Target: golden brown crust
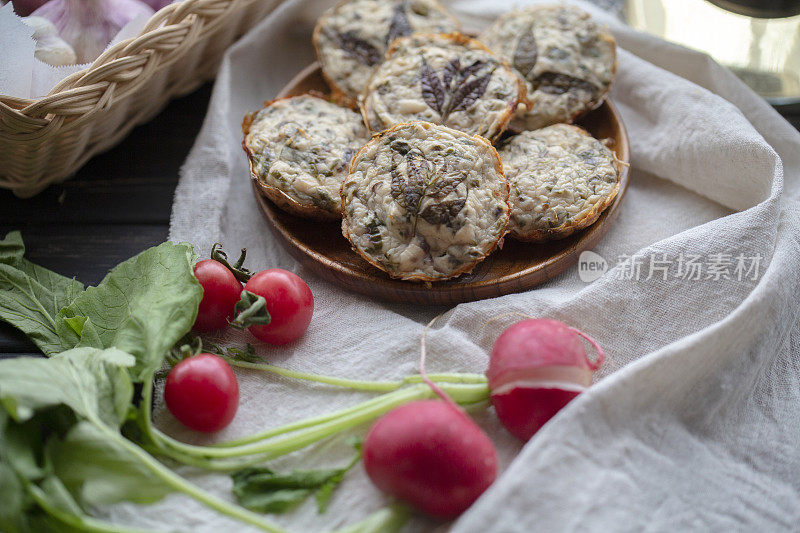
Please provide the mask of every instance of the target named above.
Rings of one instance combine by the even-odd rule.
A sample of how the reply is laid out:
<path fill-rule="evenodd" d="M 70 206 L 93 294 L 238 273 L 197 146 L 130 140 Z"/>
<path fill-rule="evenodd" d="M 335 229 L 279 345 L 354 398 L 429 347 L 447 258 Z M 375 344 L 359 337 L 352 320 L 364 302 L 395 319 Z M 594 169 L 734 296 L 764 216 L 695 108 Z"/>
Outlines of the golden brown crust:
<path fill-rule="evenodd" d="M 470 272 L 483 260 L 501 246 L 504 238 L 508 232 L 511 209 L 509 201 L 510 186 L 504 174 L 500 157 L 493 145 L 484 137 L 477 135 L 469 136 L 478 143 L 485 144 L 490 150 L 496 171 L 500 174 L 505 184 L 505 196 L 504 201 L 508 207 L 505 218 L 504 229 L 490 249 L 472 263 L 467 264 L 462 268 L 455 271 L 446 278 L 437 278 L 421 275 L 399 275 L 392 273 L 374 259 L 360 250 L 353 242 L 348 231 L 348 216 L 345 207 L 345 194 L 343 190 L 344 182 L 340 190 L 340 195 L 342 199 L 343 214 L 342 219 L 342 234 L 351 244 L 351 248 L 366 261 L 393 278 L 407 281 L 432 282 L 445 281 Z M 401 123 L 375 134 L 352 158 L 348 173 L 352 173 L 353 167 L 364 151 L 372 143 L 378 141 L 381 137 L 392 134 L 396 130 L 407 126 L 413 123 Z"/>
<path fill-rule="evenodd" d="M 563 239 L 571 235 L 575 232 L 583 229 L 593 224 L 599 217 L 611 204 L 615 198 L 619 190 L 619 185 L 618 183 L 613 193 L 603 202 L 598 204 L 584 217 L 569 224 L 548 230 L 541 230 L 525 235 L 519 235 L 513 228 L 509 233 L 509 237 L 522 242 L 540 243 Z"/>
<path fill-rule="evenodd" d="M 506 130 L 514 117 L 519 104 L 527 101 L 527 86 L 525 82 L 507 62 L 496 57 L 492 51 L 476 39 L 457 31 L 448 33 L 437 34 L 433 33 L 419 33 L 412 35 L 416 37 L 437 36 L 453 40 L 454 44 L 473 46 L 492 55 L 516 80 L 518 97 L 515 101 L 509 102 L 506 112 L 500 122 L 496 133 L 491 138 L 481 137 L 489 140 L 492 144 L 496 142 Z M 367 90 L 378 71 L 377 67 L 372 74 L 365 90 L 359 97 L 358 106 L 366 126 L 370 133 L 375 134 L 380 132 L 373 129 L 368 116 L 368 111 L 365 105 Z M 400 41 L 411 36 L 406 36 L 394 40 L 387 51 L 384 61 L 389 59 L 398 49 Z"/>
<path fill-rule="evenodd" d="M 601 40 L 605 41 L 613 45 L 612 48 L 614 56 L 614 61 L 612 66 L 610 79 L 604 91 L 599 96 L 597 100 L 592 107 L 574 115 L 571 119 L 573 121 L 590 111 L 598 108 L 607 97 L 614 80 L 616 76 L 618 64 L 616 42 L 614 37 L 610 33 L 602 32 L 599 36 Z"/>
<path fill-rule="evenodd" d="M 508 111 L 498 130 L 497 134 L 490 139 L 489 139 L 492 144 L 496 143 L 509 127 L 515 115 L 518 106 L 523 100 L 527 101 L 527 85 L 524 81 L 514 70 L 509 68 L 514 75 L 516 76 L 520 97 L 518 101 L 513 103 L 509 103 Z M 503 61 L 504 66 L 508 67 L 508 65 Z"/>
<path fill-rule="evenodd" d="M 323 66 L 321 68 L 322 75 L 331 89 L 331 95 L 332 101 L 342 106 L 356 110 L 359 106 L 358 97 L 351 97 L 331 78 L 327 74 Z M 312 43 L 314 47 L 316 56 L 321 66 L 323 65 L 321 58 L 319 39 L 322 31 L 322 24 L 326 16 L 325 14 L 318 19 L 312 34 Z M 460 23 L 458 19 L 447 11 L 438 1 L 435 1 L 441 12 L 449 18 L 460 28 Z M 331 12 L 351 0 L 341 0 L 328 10 Z M 384 61 L 388 56 L 388 50 L 384 56 Z"/>
<path fill-rule="evenodd" d="M 415 37 L 437 36 L 449 38 L 453 40 L 454 44 L 459 45 L 472 45 L 482 50 L 494 55 L 488 48 L 476 39 L 469 37 L 469 36 L 458 31 L 446 33 L 417 33 L 412 35 Z M 399 41 L 402 39 L 406 39 L 412 36 L 406 36 L 395 39 L 389 47 L 386 53 L 385 59 L 389 59 L 396 51 L 399 47 Z"/>
<path fill-rule="evenodd" d="M 291 214 L 306 218 L 335 221 L 341 219 L 341 213 L 335 214 L 313 206 L 301 204 L 281 190 L 267 184 L 260 180 L 255 169 L 254 155 L 247 145 L 247 136 L 255 116 L 263 109 L 279 101 L 293 98 L 297 95 L 283 97 L 265 101 L 260 109 L 244 116 L 241 127 L 243 135 L 242 142 L 242 147 L 247 156 L 251 179 L 256 183 L 261 193 L 281 209 Z M 312 91 L 306 94 L 320 97 L 316 91 Z"/>
<path fill-rule="evenodd" d="M 340 102 L 348 107 L 354 107 L 355 102 L 350 103 L 351 99 L 345 94 L 327 74 L 324 68 L 320 67 L 322 75 L 331 90 L 331 95 L 334 101 Z M 312 33 L 312 43 L 314 47 L 316 56 L 321 66 L 322 64 L 319 58 L 321 57 L 319 41 L 322 29 L 323 16 L 319 18 Z M 337 6 L 341 3 L 340 1 Z"/>
<path fill-rule="evenodd" d="M 330 96 L 333 102 L 339 105 L 356 110 L 358 107 L 358 103 L 356 99 L 352 98 L 348 95 L 329 77 L 324 68 L 321 67 L 322 63 L 320 60 L 320 70 L 331 91 Z M 316 56 L 318 59 L 321 57 L 319 39 L 322 29 L 321 23 L 323 19 L 322 16 L 316 24 L 312 34 L 312 41 L 315 51 Z M 342 0 L 340 4 L 347 0 Z"/>
<path fill-rule="evenodd" d="M 586 228 L 593 224 L 600 216 L 614 201 L 619 191 L 621 184 L 619 178 L 621 171 L 621 163 L 613 153 L 618 178 L 615 186 L 612 192 L 601 202 L 597 204 L 581 218 L 555 228 L 544 229 L 522 235 L 517 230 L 512 228 L 509 232 L 509 237 L 521 242 L 540 243 L 563 239 L 578 231 Z M 591 135 L 583 128 L 571 124 L 566 125 L 586 136 L 591 137 Z"/>
<path fill-rule="evenodd" d="M 618 63 L 616 42 L 614 37 L 610 33 L 602 32 L 599 36 L 600 39 L 614 45 L 612 48 L 614 56 L 614 60 L 611 72 L 611 78 L 608 84 L 605 88 L 599 95 L 593 105 L 583 110 L 578 111 L 569 118 L 568 123 L 573 123 L 579 118 L 589 112 L 598 108 L 606 99 L 617 73 Z M 522 111 L 521 116 L 524 116 L 524 113 L 531 110 L 532 106 L 527 94 L 527 85 L 523 82 L 526 92 L 524 99 L 519 102 L 527 107 Z M 512 124 L 509 129 L 513 132 L 518 133 L 527 129 L 523 127 L 516 127 Z"/>

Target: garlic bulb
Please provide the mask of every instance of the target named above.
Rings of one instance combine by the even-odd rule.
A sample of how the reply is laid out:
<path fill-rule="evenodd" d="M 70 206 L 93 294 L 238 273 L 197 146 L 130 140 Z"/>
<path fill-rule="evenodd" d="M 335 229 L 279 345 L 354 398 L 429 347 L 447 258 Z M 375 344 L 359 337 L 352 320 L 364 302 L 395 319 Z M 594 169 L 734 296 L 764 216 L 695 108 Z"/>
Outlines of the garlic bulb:
<path fill-rule="evenodd" d="M 155 12 L 146 4 L 138 0 L 51 0 L 35 11 L 32 15 L 43 17 L 51 21 L 57 29 L 61 38 L 73 47 L 79 63 L 91 62 L 101 54 L 120 29 L 133 19 L 141 15 L 150 16 Z"/>
<path fill-rule="evenodd" d="M 76 55 L 72 47 L 59 37 L 56 27 L 48 20 L 44 18 L 35 16 L 21 18 L 23 22 L 34 30 L 33 38 L 36 42 L 34 57 L 52 66 L 61 66 L 75 64 L 77 61 Z"/>

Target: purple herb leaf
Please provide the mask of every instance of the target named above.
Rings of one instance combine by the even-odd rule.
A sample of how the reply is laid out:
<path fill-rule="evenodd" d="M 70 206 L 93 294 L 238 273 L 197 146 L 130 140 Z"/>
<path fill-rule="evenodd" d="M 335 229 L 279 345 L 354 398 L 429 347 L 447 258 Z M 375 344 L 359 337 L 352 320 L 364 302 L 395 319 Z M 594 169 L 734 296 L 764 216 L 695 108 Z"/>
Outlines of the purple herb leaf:
<path fill-rule="evenodd" d="M 392 150 L 402 156 L 407 155 L 411 150 L 411 148 L 407 142 L 400 140 L 393 140 L 389 145 Z"/>
<path fill-rule="evenodd" d="M 459 71 L 461 82 L 465 81 L 470 76 L 476 73 L 486 65 L 485 61 L 478 59 L 471 64 Z"/>
<path fill-rule="evenodd" d="M 599 92 L 599 88 L 587 81 L 569 75 L 552 72 L 544 72 L 535 78 L 532 82 L 534 89 L 548 94 L 559 95 L 569 92 L 588 92 L 593 98 L 597 96 Z"/>
<path fill-rule="evenodd" d="M 460 58 L 455 58 L 448 63 L 445 67 L 443 73 L 443 79 L 444 85 L 447 90 L 451 89 L 452 80 L 460 73 Z"/>
<path fill-rule="evenodd" d="M 454 176 L 448 175 L 448 166 L 446 160 L 439 170 L 437 175 L 441 176 L 429 187 L 427 194 L 432 198 L 439 200 L 444 198 L 451 193 L 465 180 L 466 176 L 464 173 L 459 173 Z"/>
<path fill-rule="evenodd" d="M 352 32 L 348 32 L 341 34 L 337 34 L 336 39 L 340 48 L 344 50 L 347 54 L 366 66 L 374 66 L 381 62 L 382 58 L 382 54 L 377 47 L 358 37 Z"/>
<path fill-rule="evenodd" d="M 425 195 L 426 179 L 428 172 L 428 162 L 424 159 L 419 159 L 417 164 L 414 157 L 410 155 L 406 159 L 407 173 L 408 177 L 404 192 L 406 209 L 412 216 L 416 216 L 419 212 L 420 205 Z"/>
<path fill-rule="evenodd" d="M 349 165 L 356 150 L 351 147 L 349 147 L 345 149 L 342 160 L 345 165 Z"/>
<path fill-rule="evenodd" d="M 533 28 L 532 23 L 529 31 L 525 32 L 518 42 L 513 55 L 512 62 L 512 66 L 526 78 L 530 76 L 535 66 L 538 59 L 538 47 L 533 34 Z"/>
<path fill-rule="evenodd" d="M 343 169 L 347 169 L 356 151 L 356 150 L 351 147 L 349 147 L 344 150 L 340 164 L 337 166 L 337 170 L 341 171 Z"/>
<path fill-rule="evenodd" d="M 423 57 L 423 63 L 419 73 L 421 92 L 423 99 L 428 106 L 442 115 L 444 110 L 445 94 L 445 90 L 439 77 L 427 63 Z"/>
<path fill-rule="evenodd" d="M 406 186 L 406 180 L 399 174 L 398 165 L 395 160 L 394 153 L 392 153 L 392 159 L 390 172 L 391 178 L 391 186 L 390 191 L 392 196 L 402 208 L 407 208 L 405 192 Z"/>
<path fill-rule="evenodd" d="M 450 113 L 454 112 L 467 110 L 470 107 L 484 94 L 495 70 L 491 70 L 482 76 L 475 78 L 468 82 L 460 86 L 453 96 L 450 107 Z"/>
<path fill-rule="evenodd" d="M 466 202 L 466 198 L 457 198 L 452 200 L 430 204 L 425 207 L 420 214 L 420 218 L 433 225 L 450 224 L 452 221 L 464 207 Z"/>
<path fill-rule="evenodd" d="M 385 41 L 387 45 L 396 39 L 396 38 L 408 35 L 412 33 L 412 29 L 406 14 L 406 10 L 408 2 L 405 0 L 395 5 L 388 32 Z"/>

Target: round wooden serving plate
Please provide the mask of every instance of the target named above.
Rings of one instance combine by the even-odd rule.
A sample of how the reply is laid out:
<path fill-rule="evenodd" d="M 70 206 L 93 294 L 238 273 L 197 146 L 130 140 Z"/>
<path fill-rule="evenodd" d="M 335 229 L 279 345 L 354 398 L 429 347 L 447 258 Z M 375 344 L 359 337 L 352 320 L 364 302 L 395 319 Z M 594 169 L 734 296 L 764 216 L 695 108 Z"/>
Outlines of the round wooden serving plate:
<path fill-rule="evenodd" d="M 463 302 L 500 296 L 529 289 L 557 275 L 576 263 L 581 252 L 592 249 L 607 231 L 617 216 L 628 185 L 629 144 L 626 131 L 616 108 L 606 100 L 602 105 L 579 120 L 578 124 L 600 139 L 612 139 L 610 147 L 622 163 L 620 190 L 615 200 L 593 225 L 564 239 L 541 244 L 525 243 L 506 238 L 502 248 L 477 265 L 473 272 L 448 281 L 428 283 L 412 282 L 393 279 L 361 258 L 352 250 L 349 242 L 342 236 L 340 223 L 305 219 L 283 212 L 261 194 L 257 183 L 253 181 L 254 193 L 273 233 L 281 239 L 292 256 L 324 278 L 347 289 L 367 295 L 398 302 L 433 305 L 452 305 Z M 298 74 L 278 96 L 282 97 L 298 95 L 314 91 L 326 94 L 330 92 L 321 74 L 318 63 L 314 63 Z"/>

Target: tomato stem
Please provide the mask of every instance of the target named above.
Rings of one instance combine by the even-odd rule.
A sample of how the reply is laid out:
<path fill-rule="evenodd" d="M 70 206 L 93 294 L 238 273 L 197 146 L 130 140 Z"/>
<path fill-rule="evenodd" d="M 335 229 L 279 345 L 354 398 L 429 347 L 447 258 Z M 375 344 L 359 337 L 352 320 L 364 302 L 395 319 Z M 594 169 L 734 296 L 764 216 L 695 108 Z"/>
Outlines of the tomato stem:
<path fill-rule="evenodd" d="M 241 294 L 241 299 L 236 303 L 235 308 L 237 315 L 235 320 L 230 324 L 238 329 L 244 329 L 253 325 L 268 325 L 271 321 L 271 316 L 267 309 L 265 298 L 247 290 L 243 290 Z"/>
<path fill-rule="evenodd" d="M 230 270 L 239 282 L 245 283 L 252 277 L 252 273 L 249 269 L 242 267 L 246 257 L 246 248 L 242 248 L 238 260 L 232 265 L 229 263 L 227 254 L 221 249 L 221 244 L 217 242 L 212 246 L 211 257 L 214 260 L 220 263 Z"/>

